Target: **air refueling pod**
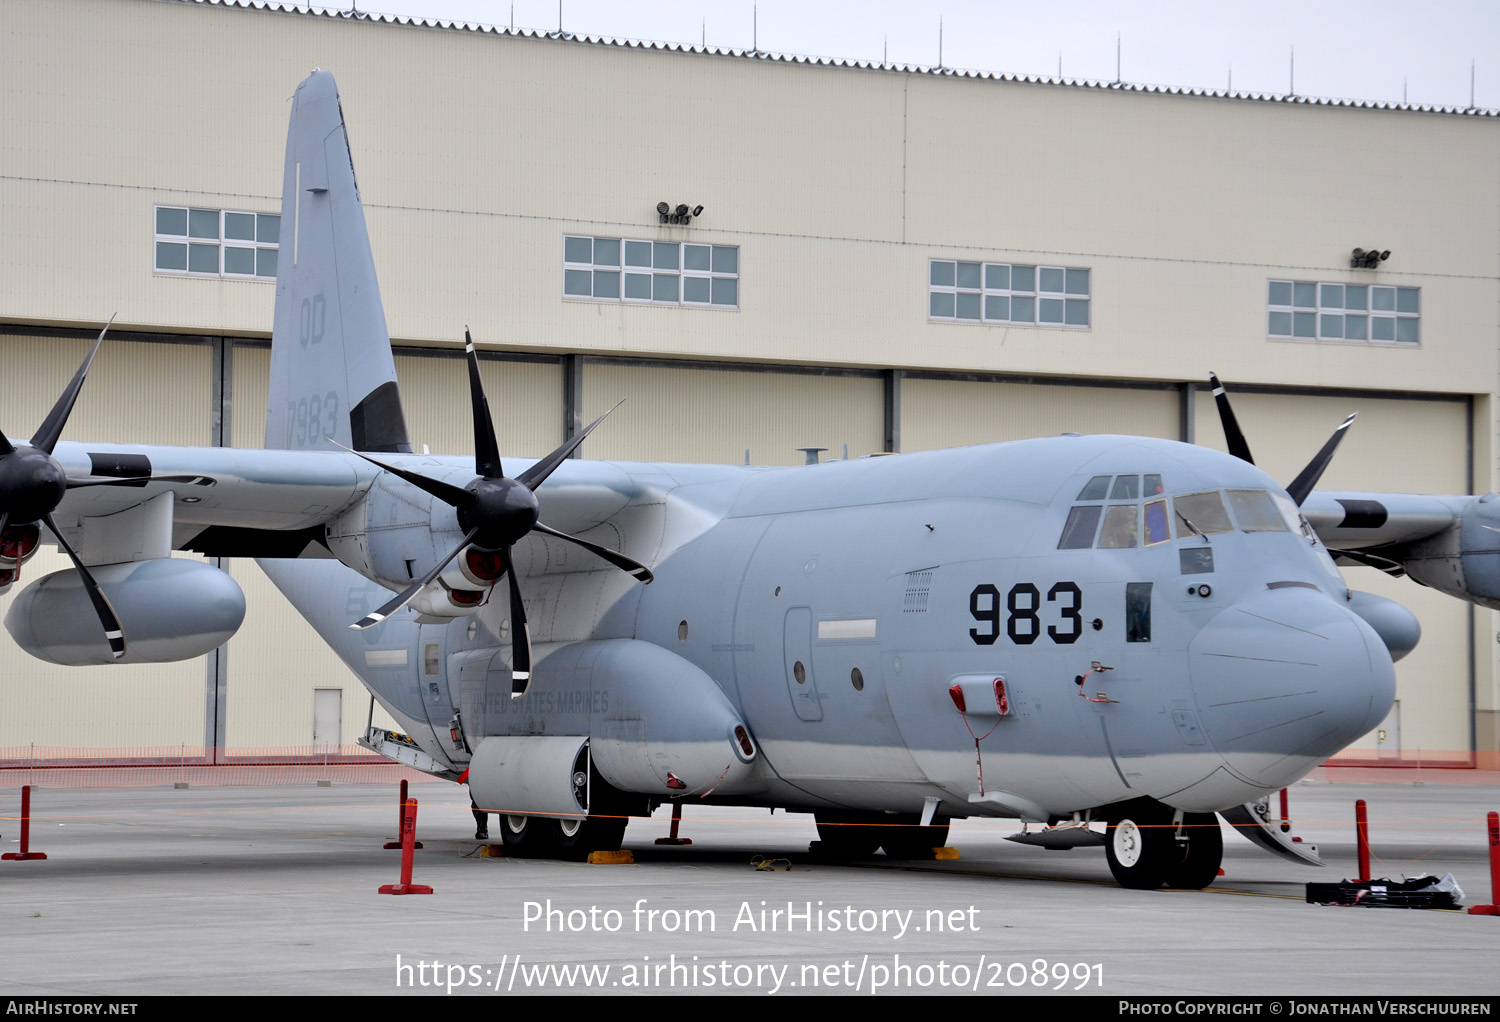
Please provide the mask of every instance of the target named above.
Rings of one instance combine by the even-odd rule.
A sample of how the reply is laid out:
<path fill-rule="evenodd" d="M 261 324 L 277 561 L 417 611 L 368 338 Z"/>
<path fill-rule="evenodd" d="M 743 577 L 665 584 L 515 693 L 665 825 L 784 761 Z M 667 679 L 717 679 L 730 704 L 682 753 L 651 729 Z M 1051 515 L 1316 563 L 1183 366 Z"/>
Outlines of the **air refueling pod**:
<path fill-rule="evenodd" d="M 124 657 L 115 660 L 77 570 L 54 572 L 25 587 L 14 599 L 4 624 L 19 646 L 32 657 L 63 666 L 172 662 L 198 657 L 226 642 L 238 629 L 246 612 L 244 594 L 231 576 L 209 564 L 185 559 L 162 558 L 90 567 L 118 617 L 128 643 Z"/>

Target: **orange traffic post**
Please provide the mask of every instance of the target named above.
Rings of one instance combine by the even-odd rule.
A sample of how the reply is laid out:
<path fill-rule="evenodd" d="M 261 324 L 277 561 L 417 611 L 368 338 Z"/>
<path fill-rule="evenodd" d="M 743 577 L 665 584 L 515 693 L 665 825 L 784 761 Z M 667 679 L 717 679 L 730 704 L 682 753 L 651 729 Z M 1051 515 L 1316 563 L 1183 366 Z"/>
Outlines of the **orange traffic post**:
<path fill-rule="evenodd" d="M 398 802 L 398 823 L 397 838 L 384 844 L 382 849 L 399 849 L 403 847 L 401 838 L 406 804 L 408 799 L 408 780 L 403 778 L 400 782 Z M 422 842 L 417 841 L 414 846 L 417 850 L 423 848 Z"/>
<path fill-rule="evenodd" d="M 1472 906 L 1468 910 L 1469 914 L 1500 916 L 1500 813 L 1491 810 L 1487 817 L 1488 827 L 1491 892 L 1492 904 Z"/>
<path fill-rule="evenodd" d="M 402 839 L 402 859 L 400 883 L 395 885 L 382 885 L 377 893 L 398 895 L 413 894 L 433 894 L 433 887 L 421 885 L 411 883 L 413 869 L 415 825 L 417 812 L 417 800 L 411 799 L 404 803 L 403 810 L 401 835 Z"/>
<path fill-rule="evenodd" d="M 1367 881 L 1371 879 L 1370 872 L 1370 855 L 1368 839 L 1368 826 L 1365 800 L 1356 800 L 1355 809 L 1357 837 L 1357 847 L 1359 874 L 1356 879 L 1360 881 Z"/>
<path fill-rule="evenodd" d="M 44 860 L 49 857 L 44 853 L 29 851 L 30 821 L 30 799 L 31 785 L 24 785 L 21 790 L 21 825 L 20 852 L 0 854 L 0 859 L 16 861 L 37 860 Z"/>

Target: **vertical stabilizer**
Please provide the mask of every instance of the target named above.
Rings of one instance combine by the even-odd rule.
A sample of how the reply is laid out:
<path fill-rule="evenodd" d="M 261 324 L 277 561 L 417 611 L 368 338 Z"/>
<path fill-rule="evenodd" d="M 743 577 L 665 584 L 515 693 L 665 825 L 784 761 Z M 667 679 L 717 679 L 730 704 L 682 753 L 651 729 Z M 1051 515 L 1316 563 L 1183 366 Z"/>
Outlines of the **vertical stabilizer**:
<path fill-rule="evenodd" d="M 332 450 L 331 440 L 361 451 L 405 452 L 410 450 L 383 309 L 335 81 L 330 72 L 316 71 L 299 84 L 293 102 L 285 161 L 279 259 L 265 446 L 269 448 Z"/>

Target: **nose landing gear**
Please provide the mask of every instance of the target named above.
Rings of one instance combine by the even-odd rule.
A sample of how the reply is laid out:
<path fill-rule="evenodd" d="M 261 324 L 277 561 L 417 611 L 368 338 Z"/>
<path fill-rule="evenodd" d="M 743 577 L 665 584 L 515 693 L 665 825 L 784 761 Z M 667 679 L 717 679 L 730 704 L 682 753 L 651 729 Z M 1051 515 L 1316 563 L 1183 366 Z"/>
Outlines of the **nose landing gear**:
<path fill-rule="evenodd" d="M 1216 878 L 1222 856 L 1222 838 L 1215 813 L 1185 813 L 1151 799 L 1141 799 L 1111 808 L 1105 843 L 1107 860 L 1112 874 L 1123 887 L 1140 890 L 1153 890 L 1164 886 L 1180 889 L 1203 889 Z"/>

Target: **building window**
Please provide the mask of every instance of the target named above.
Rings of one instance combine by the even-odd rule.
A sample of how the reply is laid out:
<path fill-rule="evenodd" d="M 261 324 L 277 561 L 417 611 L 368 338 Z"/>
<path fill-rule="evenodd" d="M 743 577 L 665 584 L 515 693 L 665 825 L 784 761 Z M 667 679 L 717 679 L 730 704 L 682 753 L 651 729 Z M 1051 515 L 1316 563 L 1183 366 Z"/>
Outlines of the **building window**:
<path fill-rule="evenodd" d="M 275 279 L 279 249 L 279 215 L 238 211 L 165 206 L 156 206 L 155 211 L 155 244 L 154 269 L 160 273 L 221 277 Z"/>
<path fill-rule="evenodd" d="M 929 319 L 940 320 L 1088 328 L 1090 324 L 1090 270 L 1086 268 L 941 260 L 929 261 Z"/>
<path fill-rule="evenodd" d="M 1377 285 L 1271 280 L 1268 286 L 1268 333 L 1269 337 L 1360 342 L 1416 344 L 1420 342 L 1420 289 Z"/>
<path fill-rule="evenodd" d="M 569 299 L 738 308 L 738 248 L 734 246 L 578 236 L 564 236 L 563 297 Z"/>

